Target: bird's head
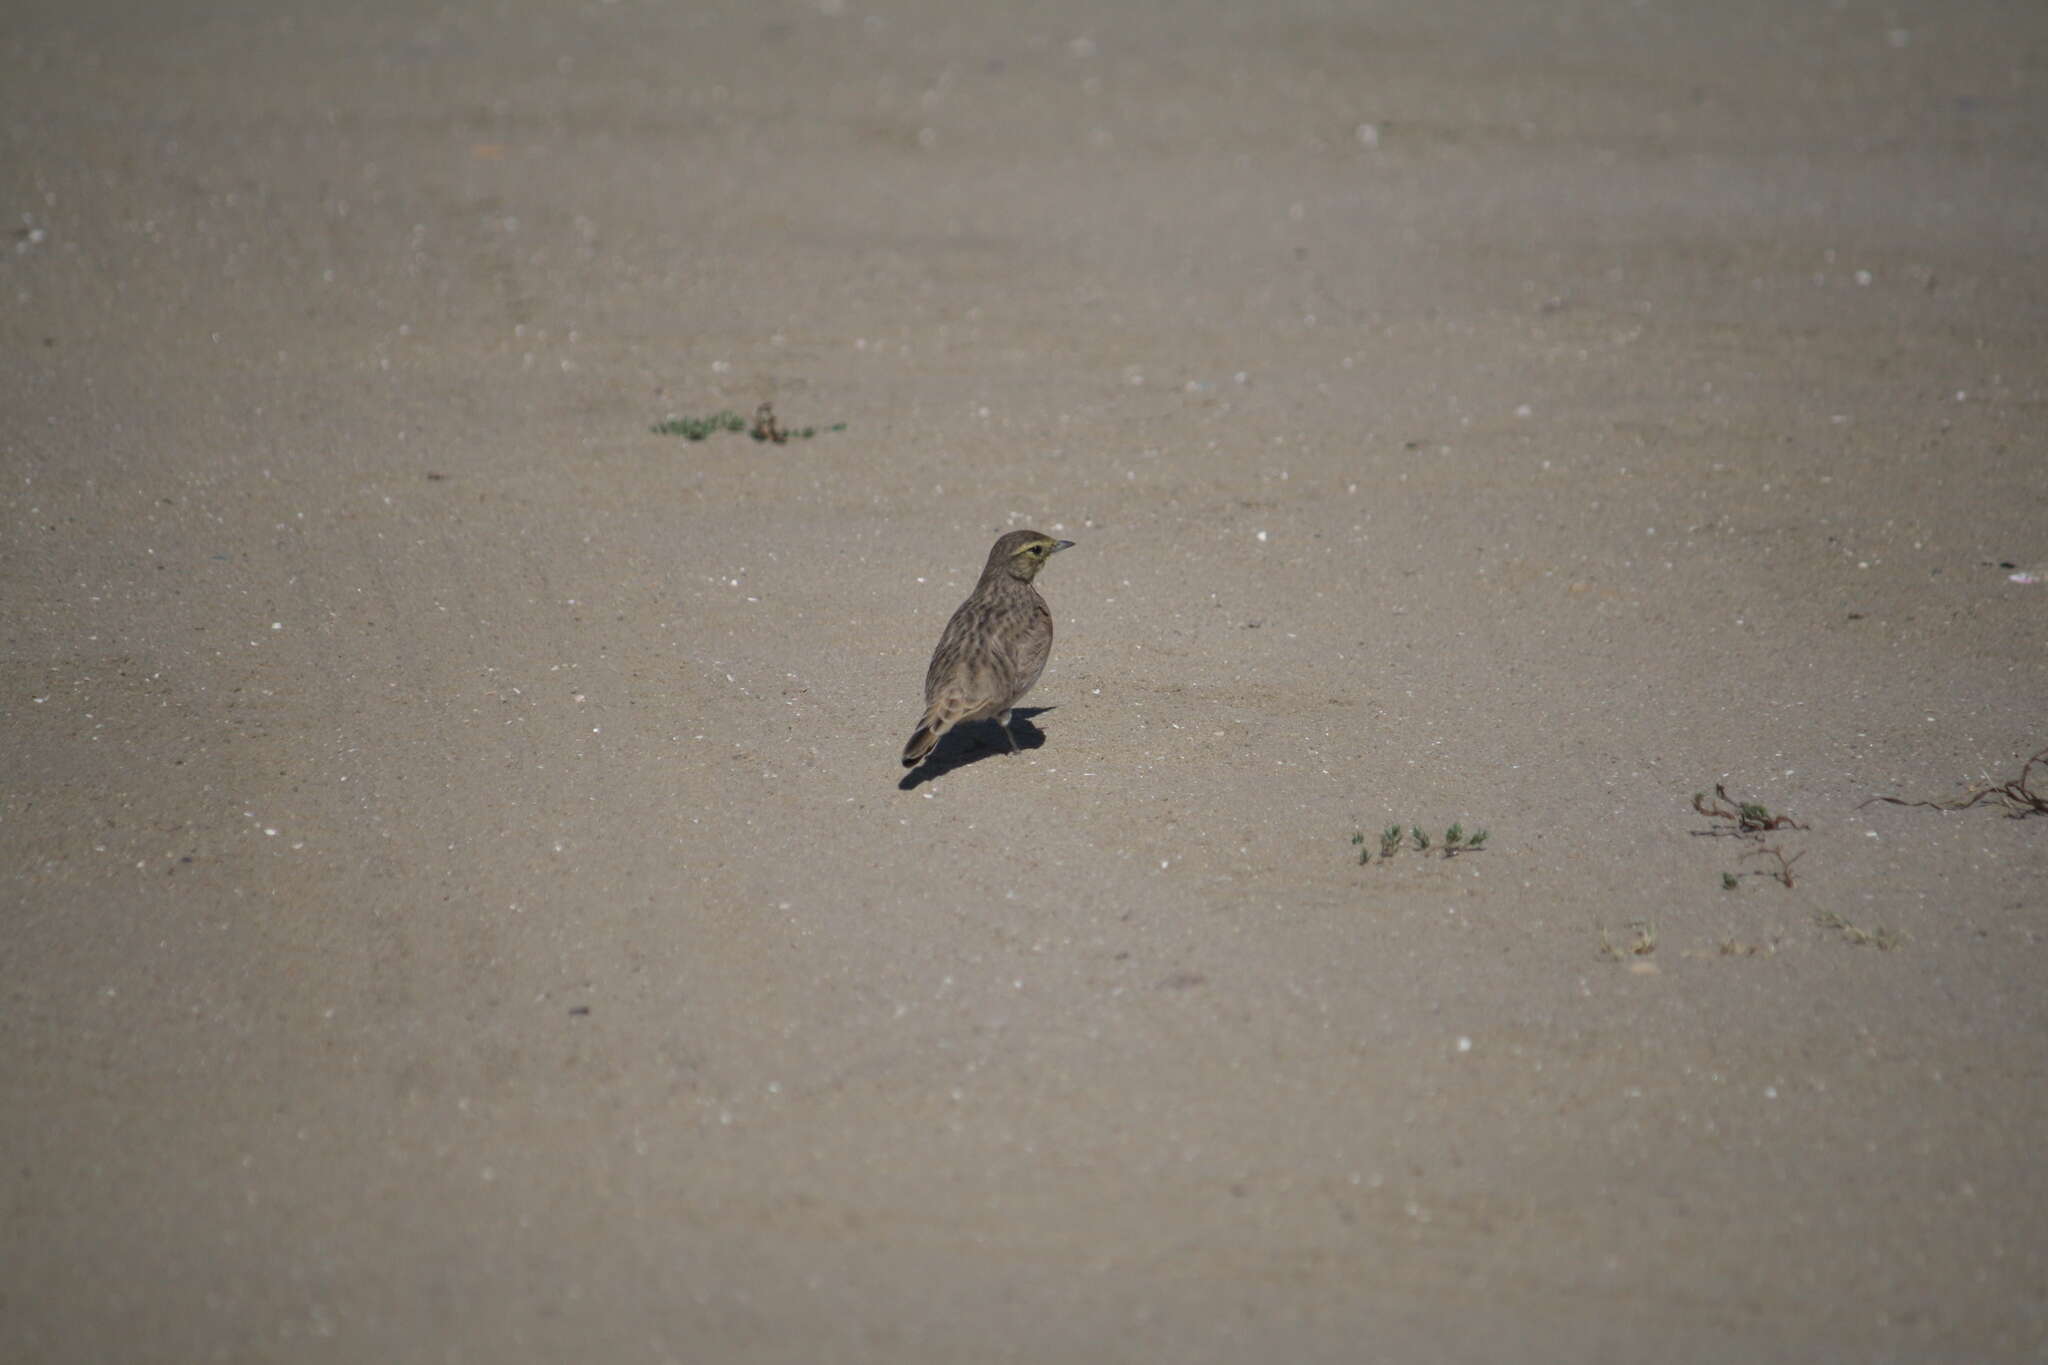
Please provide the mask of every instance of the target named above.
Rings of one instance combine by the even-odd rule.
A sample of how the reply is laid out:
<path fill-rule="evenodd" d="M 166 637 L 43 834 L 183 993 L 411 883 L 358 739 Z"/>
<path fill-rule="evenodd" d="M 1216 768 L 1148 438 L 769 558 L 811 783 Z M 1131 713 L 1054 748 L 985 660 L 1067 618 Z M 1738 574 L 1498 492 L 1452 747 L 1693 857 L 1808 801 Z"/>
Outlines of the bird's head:
<path fill-rule="evenodd" d="M 1053 554 L 1072 546 L 1074 542 L 1053 538 L 1033 530 L 1020 530 L 1007 533 L 996 541 L 983 574 L 999 572 L 1029 583 Z"/>

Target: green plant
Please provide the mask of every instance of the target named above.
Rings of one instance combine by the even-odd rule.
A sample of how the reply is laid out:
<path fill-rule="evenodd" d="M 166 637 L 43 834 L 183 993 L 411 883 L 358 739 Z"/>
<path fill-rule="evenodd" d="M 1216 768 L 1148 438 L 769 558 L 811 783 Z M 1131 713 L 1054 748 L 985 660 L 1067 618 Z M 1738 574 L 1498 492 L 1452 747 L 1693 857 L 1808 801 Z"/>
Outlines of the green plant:
<path fill-rule="evenodd" d="M 1443 838 L 1444 857 L 1450 858 L 1464 852 L 1481 851 L 1489 836 L 1489 830 L 1480 829 L 1467 836 L 1461 823 L 1455 823 L 1447 829 Z"/>
<path fill-rule="evenodd" d="M 1715 832 L 1732 833 L 1742 836 L 1759 836 L 1764 833 L 1781 829 L 1805 830 L 1809 827 L 1784 814 L 1773 815 L 1762 803 L 1737 801 L 1729 796 L 1724 785 L 1718 784 L 1713 788 L 1718 801 L 1710 805 L 1705 793 L 1694 793 L 1693 808 L 1702 815 L 1734 822 L 1734 830 Z"/>
<path fill-rule="evenodd" d="M 1482 829 L 1467 834 L 1461 823 L 1454 823 L 1443 834 L 1441 848 L 1443 856 L 1447 859 L 1463 853 L 1482 851 L 1489 837 L 1489 831 Z M 1402 849 L 1405 831 L 1400 823 L 1393 823 L 1382 830 L 1378 837 L 1380 860 L 1384 863 Z M 1419 853 L 1426 854 L 1437 844 L 1419 825 L 1410 825 L 1405 836 Z M 1366 834 L 1362 831 L 1353 833 L 1350 843 L 1358 852 L 1358 860 L 1361 865 L 1371 862 L 1371 851 Z"/>
<path fill-rule="evenodd" d="M 702 416 L 671 415 L 650 427 L 653 434 L 682 437 L 691 441 L 702 441 L 721 432 L 747 432 L 755 441 L 782 444 L 792 438 L 811 439 L 820 431 L 815 425 L 792 430 L 781 427 L 773 413 L 772 404 L 764 402 L 757 407 L 752 424 L 739 414 L 728 409 Z M 845 431 L 847 424 L 839 421 L 823 429 L 832 432 Z"/>
<path fill-rule="evenodd" d="M 681 437 L 693 441 L 702 441 L 721 431 L 739 432 L 746 429 L 746 422 L 740 415 L 728 409 L 702 417 L 693 417 L 672 415 L 649 428 L 655 434 Z"/>

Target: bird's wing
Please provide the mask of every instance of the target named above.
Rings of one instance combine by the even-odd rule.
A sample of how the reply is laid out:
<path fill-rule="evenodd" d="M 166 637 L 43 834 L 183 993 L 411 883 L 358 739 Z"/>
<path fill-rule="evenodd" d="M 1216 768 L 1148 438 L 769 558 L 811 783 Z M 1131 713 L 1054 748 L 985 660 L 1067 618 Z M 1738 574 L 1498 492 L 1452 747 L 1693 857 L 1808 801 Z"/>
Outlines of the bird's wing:
<path fill-rule="evenodd" d="M 1049 609 L 1042 598 L 1035 598 L 1032 611 L 1037 620 L 1037 628 L 1022 633 L 1016 647 L 1013 697 L 1020 697 L 1036 683 L 1048 660 L 1053 637 L 1053 620 Z"/>
<path fill-rule="evenodd" d="M 925 694 L 928 709 L 943 707 L 945 713 L 957 719 L 972 719 L 1002 709 L 1002 702 L 1013 694 L 1010 660 L 992 637 L 994 623 L 986 604 L 971 599 L 956 610 L 938 644 L 927 672 Z"/>

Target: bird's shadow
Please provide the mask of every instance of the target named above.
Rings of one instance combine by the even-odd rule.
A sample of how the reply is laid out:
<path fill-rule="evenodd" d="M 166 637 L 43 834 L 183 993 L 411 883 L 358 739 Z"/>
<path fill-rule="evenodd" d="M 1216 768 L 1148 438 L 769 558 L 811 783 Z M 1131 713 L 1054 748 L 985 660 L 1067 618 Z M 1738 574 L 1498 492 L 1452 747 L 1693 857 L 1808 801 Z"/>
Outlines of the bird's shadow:
<path fill-rule="evenodd" d="M 909 791 L 963 767 L 988 759 L 1012 756 L 993 719 L 959 727 L 947 733 L 919 766 L 909 771 L 898 784 L 900 790 Z M 1020 707 L 1013 710 L 1011 730 L 1020 751 L 1036 750 L 1044 745 L 1047 737 L 1031 720 L 1055 707 Z"/>

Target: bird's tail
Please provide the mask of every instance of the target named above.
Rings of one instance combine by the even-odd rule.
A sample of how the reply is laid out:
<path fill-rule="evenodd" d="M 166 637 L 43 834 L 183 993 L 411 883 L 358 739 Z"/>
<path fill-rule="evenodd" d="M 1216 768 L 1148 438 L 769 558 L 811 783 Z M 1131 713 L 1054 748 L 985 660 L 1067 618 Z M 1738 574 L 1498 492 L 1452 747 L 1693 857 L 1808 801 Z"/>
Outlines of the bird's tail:
<path fill-rule="evenodd" d="M 935 708 L 925 716 L 906 744 L 902 756 L 902 764 L 907 768 L 916 767 L 937 745 L 947 726 Z"/>

